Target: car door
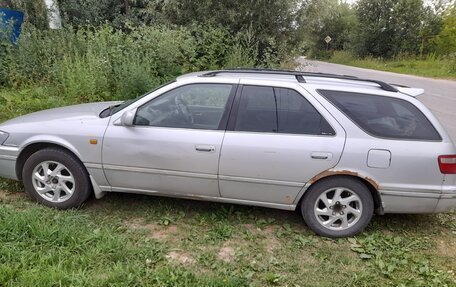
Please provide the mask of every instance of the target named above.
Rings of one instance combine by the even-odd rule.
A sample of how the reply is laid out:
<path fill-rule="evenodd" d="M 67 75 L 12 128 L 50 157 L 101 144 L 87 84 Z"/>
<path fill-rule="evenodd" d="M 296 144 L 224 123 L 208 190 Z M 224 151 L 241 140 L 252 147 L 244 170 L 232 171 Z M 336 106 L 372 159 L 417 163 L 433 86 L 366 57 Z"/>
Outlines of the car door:
<path fill-rule="evenodd" d="M 344 146 L 345 136 L 344 130 L 314 98 L 306 94 L 307 98 L 303 94 L 305 90 L 299 87 L 278 87 L 249 85 L 247 80 L 239 87 L 222 148 L 219 172 L 221 197 L 250 201 L 255 201 L 286 205 L 292 204 L 301 190 L 312 177 L 336 165 L 340 158 Z"/>
<path fill-rule="evenodd" d="M 219 197 L 219 191 L 217 177 L 220 151 L 230 107 L 235 93 L 236 84 L 191 84 L 178 87 L 154 98 L 138 107 L 132 127 L 112 124 L 107 129 L 103 144 L 103 167 L 108 181 L 114 191 L 171 194 L 191 196 L 202 196 Z"/>

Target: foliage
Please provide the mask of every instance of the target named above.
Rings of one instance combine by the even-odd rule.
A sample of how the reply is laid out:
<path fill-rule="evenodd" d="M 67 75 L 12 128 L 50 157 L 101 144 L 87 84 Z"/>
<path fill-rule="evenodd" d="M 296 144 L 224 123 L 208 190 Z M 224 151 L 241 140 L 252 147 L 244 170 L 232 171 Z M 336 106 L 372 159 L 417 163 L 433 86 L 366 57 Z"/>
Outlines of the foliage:
<path fill-rule="evenodd" d="M 155 29 L 140 29 L 128 35 L 120 31 L 116 31 L 106 26 L 95 30 L 85 29 L 74 30 L 70 28 L 58 31 L 38 30 L 30 26 L 18 42 L 16 48 L 12 51 L 11 60 L 4 67 L 7 74 L 7 84 L 12 87 L 26 86 L 37 84 L 47 85 L 51 84 L 59 86 L 65 96 L 75 101 L 86 101 L 115 99 L 121 97 L 131 97 L 146 91 L 162 80 L 179 72 L 184 58 L 191 46 L 187 45 L 187 35 L 178 31 Z"/>
<path fill-rule="evenodd" d="M 378 233 L 374 233 L 359 239 L 348 239 L 351 244 L 351 249 L 359 254 L 360 258 L 367 261 L 374 266 L 385 276 L 389 278 L 395 278 L 399 273 L 405 269 L 410 270 L 413 275 L 403 279 L 398 280 L 402 285 L 417 286 L 451 286 L 453 283 L 448 273 L 434 268 L 428 259 L 416 256 L 414 253 L 428 248 L 429 243 L 424 240 L 412 237 L 388 236 Z"/>
<path fill-rule="evenodd" d="M 336 0 L 307 0 L 301 11 L 299 21 L 300 32 L 308 39 L 307 46 L 311 57 L 322 58 L 326 58 L 330 56 L 327 50 L 342 50 L 348 45 L 352 31 L 357 21 L 354 11 L 347 3 Z M 331 42 L 327 44 L 324 39 L 329 35 L 331 38 Z"/>
<path fill-rule="evenodd" d="M 123 22 L 124 18 L 123 14 L 125 10 L 123 1 L 115 0 L 58 0 L 59 9 L 60 9 L 63 22 L 75 27 L 89 25 L 93 25 L 95 26 L 107 23 L 119 24 Z"/>
<path fill-rule="evenodd" d="M 131 26 L 128 31 L 119 30 L 107 25 L 92 27 L 66 28 L 59 30 L 42 30 L 26 24 L 22 35 L 15 46 L 8 41 L 0 41 L 0 46 L 5 48 L 0 51 L 0 86 L 5 87 L 0 92 L 0 103 L 2 107 L 0 114 L 0 121 L 22 114 L 65 105 L 96 101 L 124 100 L 136 97 L 185 72 L 228 67 L 251 67 L 257 65 L 258 43 L 252 32 L 239 33 L 233 36 L 224 28 L 195 26 L 191 28 L 177 28 L 138 26 Z M 268 61 L 263 65 L 277 65 L 278 59 L 268 55 Z"/>
<path fill-rule="evenodd" d="M 22 193 L 22 187 L 0 180 L 0 197 L 0 286 L 7 286 L 238 286 L 427 286 L 454 286 L 456 278 L 454 272 L 455 257 L 454 243 L 456 213 L 433 215 L 392 215 L 375 218 L 363 235 L 348 239 L 329 239 L 316 236 L 306 228 L 299 215 L 293 212 L 235 205 L 125 194 L 109 194 L 101 200 L 92 199 L 83 207 L 77 210 L 65 211 L 50 209 L 34 203 Z"/>
<path fill-rule="evenodd" d="M 452 73 L 456 73 L 456 52 L 455 52 L 446 56 L 448 61 L 449 67 L 449 72 Z"/>
<path fill-rule="evenodd" d="M 373 55 L 371 56 L 391 57 L 400 53 L 408 52 L 415 54 L 419 52 L 420 42 L 419 38 L 421 27 L 421 23 L 424 14 L 422 0 L 401 0 L 397 1 L 393 0 L 380 1 L 376 0 L 360 0 L 357 5 L 356 12 L 359 23 L 357 27 L 354 39 L 354 49 L 357 54 L 361 56 Z"/>
<path fill-rule="evenodd" d="M 441 32 L 435 37 L 436 51 L 440 54 L 447 54 L 456 53 L 456 4 L 443 19 L 443 24 Z"/>
<path fill-rule="evenodd" d="M 190 32 L 195 41 L 195 53 L 192 64 L 192 70 L 215 69 L 222 67 L 225 62 L 225 58 L 229 51 L 233 41 L 232 37 L 227 29 L 220 27 L 207 26 L 196 24 L 190 25 Z"/>
<path fill-rule="evenodd" d="M 361 59 L 355 55 L 347 51 L 335 51 L 328 60 L 329 62 L 360 67 L 365 68 L 379 70 L 430 77 L 445 78 L 456 79 L 456 58 L 452 54 L 442 57 L 435 54 L 431 54 L 420 56 L 416 56 L 404 55 L 395 57 L 391 59 L 384 59 L 373 57 L 366 57 Z"/>
<path fill-rule="evenodd" d="M 235 40 L 233 45 L 230 50 L 226 58 L 226 62 L 225 67 L 228 68 L 251 67 L 255 66 L 255 59 L 257 59 L 258 51 L 258 43 L 256 42 L 252 32 L 250 30 L 244 33 L 239 33 L 235 36 Z M 266 62 L 264 64 L 268 65 Z"/>
<path fill-rule="evenodd" d="M 251 29 L 260 43 L 261 44 L 266 44 L 268 37 L 272 37 L 286 41 L 292 30 L 296 15 L 295 10 L 298 1 L 294 0 L 273 0 L 247 1 L 231 0 L 227 1 L 207 0 L 202 1 L 180 0 L 172 0 L 168 1 L 151 1 L 148 8 L 163 13 L 170 22 L 179 25 L 187 26 L 196 23 L 207 25 L 226 27 L 232 34 Z"/>
<path fill-rule="evenodd" d="M 285 45 L 289 54 L 296 42 L 295 30 L 296 11 L 295 7 L 299 1 L 294 0 L 254 1 L 241 1 L 237 0 L 223 1 L 208 0 L 202 1 L 184 1 L 178 0 L 160 1 L 132 0 L 127 1 L 113 0 L 76 0 L 59 0 L 60 8 L 62 12 L 63 22 L 68 26 L 101 25 L 107 23 L 116 28 L 127 29 L 131 26 L 142 25 L 155 26 L 160 25 L 188 27 L 198 38 L 207 36 L 206 33 L 213 37 L 220 37 L 211 39 L 205 38 L 212 45 L 221 45 L 221 54 L 228 50 L 222 36 L 227 33 L 232 37 L 240 33 L 247 33 L 252 32 L 255 39 L 258 43 L 257 63 L 272 61 L 268 56 L 282 60 L 285 58 L 281 53 Z M 217 57 L 217 61 L 224 60 Z M 210 54 L 207 58 L 213 58 Z M 211 32 L 218 32 L 218 35 Z M 206 46 L 201 46 L 206 50 Z"/>

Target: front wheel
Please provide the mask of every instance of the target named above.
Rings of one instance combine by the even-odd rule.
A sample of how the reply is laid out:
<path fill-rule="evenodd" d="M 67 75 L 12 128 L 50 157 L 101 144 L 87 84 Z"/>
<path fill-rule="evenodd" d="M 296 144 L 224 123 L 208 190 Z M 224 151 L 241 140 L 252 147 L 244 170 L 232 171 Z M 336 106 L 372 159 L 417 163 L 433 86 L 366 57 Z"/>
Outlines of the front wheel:
<path fill-rule="evenodd" d="M 373 215 L 374 205 L 372 196 L 368 188 L 361 182 L 355 179 L 339 177 L 324 179 L 310 187 L 307 191 L 301 203 L 301 213 L 307 225 L 316 233 L 322 236 L 333 238 L 353 236 L 363 231 L 370 221 Z"/>
<path fill-rule="evenodd" d="M 78 207 L 89 197 L 91 188 L 89 177 L 83 165 L 71 154 L 61 149 L 55 148 L 48 148 L 36 152 L 28 158 L 24 166 L 23 173 L 23 180 L 26 191 L 33 199 L 47 206 L 62 209 L 66 209 Z"/>

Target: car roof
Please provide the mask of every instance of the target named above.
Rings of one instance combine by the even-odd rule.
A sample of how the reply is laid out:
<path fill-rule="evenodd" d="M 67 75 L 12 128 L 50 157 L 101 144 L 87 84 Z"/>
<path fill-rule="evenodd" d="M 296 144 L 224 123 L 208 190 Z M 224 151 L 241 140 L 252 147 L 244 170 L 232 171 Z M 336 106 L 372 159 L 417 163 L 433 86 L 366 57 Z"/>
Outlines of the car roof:
<path fill-rule="evenodd" d="M 315 86 L 335 89 L 360 88 L 376 91 L 382 90 L 396 94 L 406 94 L 404 95 L 415 97 L 424 93 L 424 89 L 406 87 L 401 85 L 389 84 L 379 80 L 359 78 L 354 76 L 323 73 L 314 73 L 298 71 L 269 69 L 256 69 L 233 69 L 195 72 L 183 75 L 177 78 L 177 81 L 192 78 L 205 78 L 212 77 L 244 79 L 251 79 L 286 82 L 315 85 Z"/>

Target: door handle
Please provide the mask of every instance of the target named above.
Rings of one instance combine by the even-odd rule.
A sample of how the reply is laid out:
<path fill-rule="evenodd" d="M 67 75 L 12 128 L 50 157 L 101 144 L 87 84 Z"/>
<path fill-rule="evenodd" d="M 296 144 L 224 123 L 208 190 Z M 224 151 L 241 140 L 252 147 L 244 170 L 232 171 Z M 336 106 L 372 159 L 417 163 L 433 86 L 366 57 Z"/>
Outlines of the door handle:
<path fill-rule="evenodd" d="M 215 152 L 215 146 L 209 145 L 196 145 L 195 148 L 196 151 L 205 152 Z"/>
<path fill-rule="evenodd" d="M 332 153 L 326 152 L 312 152 L 311 154 L 311 158 L 313 159 L 328 160 L 332 159 Z"/>

